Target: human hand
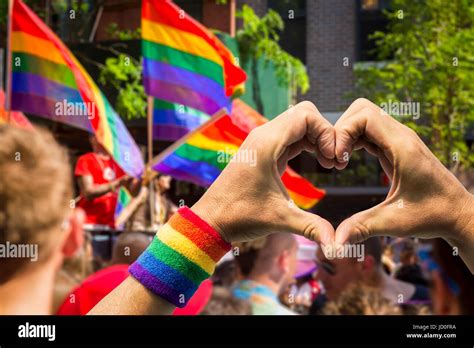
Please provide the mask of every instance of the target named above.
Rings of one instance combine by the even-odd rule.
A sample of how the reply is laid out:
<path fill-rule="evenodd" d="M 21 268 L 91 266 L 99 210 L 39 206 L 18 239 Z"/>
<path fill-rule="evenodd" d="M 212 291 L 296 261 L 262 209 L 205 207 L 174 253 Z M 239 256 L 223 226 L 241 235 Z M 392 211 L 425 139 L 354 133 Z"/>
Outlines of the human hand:
<path fill-rule="evenodd" d="M 332 244 L 334 240 L 334 230 L 331 224 L 323 218 L 300 209 L 292 204 L 285 188 L 280 178 L 289 160 L 295 157 L 303 151 L 317 152 L 317 157 L 322 166 L 329 168 L 334 167 L 334 149 L 335 145 L 334 130 L 331 124 L 323 118 L 315 106 L 309 102 L 302 102 L 288 110 L 273 120 L 253 130 L 246 139 L 235 156 L 235 160 L 231 161 L 203 196 L 191 209 L 218 230 L 226 241 L 232 242 L 254 239 L 275 232 L 293 232 L 326 245 Z M 257 158 L 256 162 L 251 163 L 240 160 L 247 158 Z M 253 152 L 256 156 L 246 156 Z"/>
<path fill-rule="evenodd" d="M 386 174 L 390 177 L 392 184 L 386 200 L 369 210 L 360 212 L 347 219 L 336 229 L 335 244 L 342 244 L 346 242 L 359 242 L 372 236 L 385 235 L 404 237 L 409 236 L 424 238 L 442 237 L 453 245 L 461 246 L 466 240 L 466 228 L 473 219 L 474 198 L 454 176 L 429 150 L 415 132 L 397 121 L 376 105 L 365 99 L 358 99 L 348 108 L 335 125 L 336 139 L 335 155 L 337 159 L 336 168 L 345 169 L 352 151 L 363 148 L 373 155 L 377 156 Z"/>

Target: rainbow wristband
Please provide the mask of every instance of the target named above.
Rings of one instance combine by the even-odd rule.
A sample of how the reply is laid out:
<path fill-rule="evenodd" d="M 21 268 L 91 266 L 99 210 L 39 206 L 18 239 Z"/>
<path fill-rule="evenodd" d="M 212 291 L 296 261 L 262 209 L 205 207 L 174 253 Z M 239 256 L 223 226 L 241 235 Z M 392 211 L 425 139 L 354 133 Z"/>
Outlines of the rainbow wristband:
<path fill-rule="evenodd" d="M 206 279 L 214 272 L 215 266 L 222 256 L 230 250 L 231 245 L 223 240 L 219 233 L 187 207 L 182 207 L 171 218 L 157 233 L 151 244 L 129 268 L 130 274 L 151 291 L 176 306 L 181 308 L 185 306 L 197 289 L 202 281 Z"/>

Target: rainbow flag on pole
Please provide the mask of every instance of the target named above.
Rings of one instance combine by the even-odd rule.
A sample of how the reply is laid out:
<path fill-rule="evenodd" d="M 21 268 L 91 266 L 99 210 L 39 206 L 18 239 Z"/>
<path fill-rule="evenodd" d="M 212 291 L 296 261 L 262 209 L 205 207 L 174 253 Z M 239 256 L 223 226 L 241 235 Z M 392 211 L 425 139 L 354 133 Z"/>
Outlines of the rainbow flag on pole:
<path fill-rule="evenodd" d="M 169 141 L 175 141 L 205 122 L 209 120 L 211 116 L 194 108 L 180 104 L 172 103 L 158 99 L 154 99 L 153 118 L 153 135 L 154 139 Z"/>
<path fill-rule="evenodd" d="M 119 165 L 127 174 L 137 177 L 144 171 L 144 165 L 141 152 L 120 118 L 84 68 L 59 38 L 43 23 L 39 17 L 20 0 L 13 0 L 13 12 L 11 32 L 12 76 L 12 110 L 19 110 L 78 127 L 90 132 L 94 132 L 100 142 L 107 150 Z"/>
<path fill-rule="evenodd" d="M 230 111 L 231 102 L 230 98 L 236 89 L 242 85 L 246 79 L 246 73 L 236 65 L 232 54 L 217 37 L 201 24 L 190 17 L 181 9 L 169 0 L 142 0 L 142 45 L 144 84 L 146 93 L 151 96 L 172 103 L 185 106 L 209 115 L 212 115 L 224 108 Z"/>
<path fill-rule="evenodd" d="M 209 187 L 218 176 L 238 149 L 252 128 L 267 122 L 264 117 L 240 100 L 236 99 L 233 104 L 233 111 L 232 116 L 226 115 L 210 124 L 195 134 L 191 135 L 184 144 L 152 168 L 158 171 L 172 176 L 177 179 L 189 181 L 205 187 Z M 282 176 L 282 181 L 295 204 L 304 209 L 309 209 L 325 196 L 325 191 L 319 189 L 288 167 Z M 246 160 L 252 161 L 252 157 Z"/>

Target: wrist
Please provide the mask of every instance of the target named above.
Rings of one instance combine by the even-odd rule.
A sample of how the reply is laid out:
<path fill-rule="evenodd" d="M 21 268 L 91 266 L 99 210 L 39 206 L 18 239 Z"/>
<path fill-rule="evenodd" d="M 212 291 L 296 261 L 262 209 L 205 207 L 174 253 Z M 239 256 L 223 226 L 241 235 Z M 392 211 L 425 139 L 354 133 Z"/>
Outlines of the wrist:
<path fill-rule="evenodd" d="M 197 215 L 207 222 L 227 243 L 231 243 L 232 241 L 226 233 L 228 224 L 225 220 L 231 213 L 231 211 L 224 212 L 223 208 L 223 204 L 215 203 L 211 202 L 206 196 L 204 196 L 190 208 Z"/>
<path fill-rule="evenodd" d="M 454 200 L 458 202 L 458 206 L 455 211 L 458 213 L 454 226 L 453 233 L 449 233 L 445 238 L 451 245 L 464 246 L 462 245 L 472 244 L 474 241 L 474 195 L 470 194 L 466 189 L 463 195 Z"/>
<path fill-rule="evenodd" d="M 230 245 L 223 240 L 218 232 L 205 221 L 188 208 L 183 207 L 170 219 L 168 223 L 159 230 L 149 247 L 129 269 L 131 275 L 136 278 L 139 282 L 154 293 L 177 307 L 184 307 L 197 289 L 202 281 L 208 278 L 214 272 L 215 266 L 222 256 L 230 250 Z"/>
<path fill-rule="evenodd" d="M 110 182 L 109 185 L 109 191 L 115 191 L 116 187 L 116 183 L 114 182 Z"/>

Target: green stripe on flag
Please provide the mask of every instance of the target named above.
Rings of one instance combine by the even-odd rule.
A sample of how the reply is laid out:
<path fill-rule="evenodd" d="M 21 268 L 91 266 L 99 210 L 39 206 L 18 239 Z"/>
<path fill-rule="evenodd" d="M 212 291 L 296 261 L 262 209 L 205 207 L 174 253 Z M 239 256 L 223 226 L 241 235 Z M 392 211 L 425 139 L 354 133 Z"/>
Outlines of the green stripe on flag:
<path fill-rule="evenodd" d="M 151 42 L 146 40 L 142 40 L 142 53 L 144 57 L 157 61 L 163 62 L 175 66 L 203 75 L 215 81 L 224 87 L 224 74 L 223 67 L 220 65 L 207 59 L 200 57 L 163 45 Z"/>
<path fill-rule="evenodd" d="M 58 83 L 77 90 L 77 85 L 73 74 L 70 68 L 64 65 L 60 64 L 28 54 L 19 52 L 13 52 L 12 59 L 12 70 L 15 72 L 25 72 L 35 74 Z"/>

